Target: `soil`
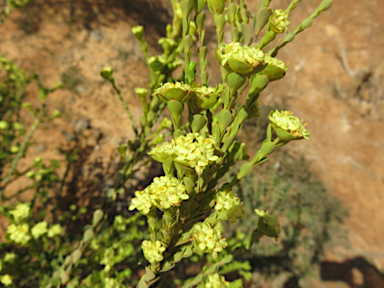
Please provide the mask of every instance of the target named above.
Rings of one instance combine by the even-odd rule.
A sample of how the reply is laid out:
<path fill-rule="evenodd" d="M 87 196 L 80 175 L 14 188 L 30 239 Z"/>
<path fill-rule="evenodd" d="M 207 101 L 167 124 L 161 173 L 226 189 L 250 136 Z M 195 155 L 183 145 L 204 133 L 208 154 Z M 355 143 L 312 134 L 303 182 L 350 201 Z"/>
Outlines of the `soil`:
<path fill-rule="evenodd" d="M 384 144 L 384 40 L 384 2 L 379 0 L 354 1 L 346 0 L 335 0 L 332 8 L 316 19 L 310 29 L 299 35 L 279 53 L 278 58 L 282 59 L 289 68 L 286 77 L 270 86 L 262 95 L 261 105 L 284 101 L 296 115 L 305 120 L 311 133 L 311 141 L 298 141 L 289 145 L 290 152 L 294 155 L 305 155 L 311 162 L 311 167 L 325 184 L 330 193 L 341 200 L 349 215 L 345 222 L 349 237 L 350 247 L 341 246 L 329 251 L 319 273 L 321 280 L 313 284 L 319 287 L 384 287 L 384 236 L 384 208 L 384 153 L 379 153 Z M 134 87 L 145 87 L 148 73 L 140 47 L 130 30 L 134 25 L 142 24 L 145 28 L 150 54 L 161 48 L 156 44 L 171 16 L 170 4 L 166 0 L 158 1 L 129 0 L 125 1 L 45 1 L 31 0 L 27 7 L 13 13 L 0 29 L 0 54 L 14 61 L 27 71 L 38 73 L 44 85 L 51 88 L 61 81 L 65 88 L 57 91 L 48 97 L 47 102 L 49 109 L 59 109 L 64 116 L 43 127 L 34 136 L 35 145 L 20 165 L 25 166 L 38 156 L 48 159 L 64 159 L 57 149 L 78 145 L 86 155 L 83 162 L 86 175 L 90 178 L 103 175 L 118 158 L 116 147 L 134 136 L 130 122 L 116 95 L 98 74 L 104 66 L 112 66 L 115 71 L 115 78 L 136 119 L 140 116 L 140 102 L 133 92 Z M 318 6 L 320 0 L 306 0 L 292 14 L 292 26 L 296 26 Z M 30 86 L 26 98 L 34 103 L 38 102 L 36 87 Z M 291 2 L 287 0 L 271 1 L 274 8 L 285 7 Z M 251 11 L 256 11 L 259 1 L 246 1 Z M 26 184 L 18 182 L 9 187 L 8 194 Z M 111 184 L 105 179 L 105 189 Z"/>

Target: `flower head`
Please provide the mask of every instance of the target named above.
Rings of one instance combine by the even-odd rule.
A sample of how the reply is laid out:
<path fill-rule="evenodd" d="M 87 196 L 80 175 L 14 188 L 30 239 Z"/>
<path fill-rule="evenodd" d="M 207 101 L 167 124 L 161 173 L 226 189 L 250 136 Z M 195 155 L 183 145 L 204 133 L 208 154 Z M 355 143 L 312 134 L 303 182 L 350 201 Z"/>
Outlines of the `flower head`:
<path fill-rule="evenodd" d="M 13 282 L 13 280 L 12 276 L 8 275 L 10 274 L 4 274 L 6 275 L 1 275 L 0 278 L 0 283 L 1 283 L 6 286 L 10 286 Z"/>
<path fill-rule="evenodd" d="M 167 83 L 158 88 L 154 91 L 153 95 L 157 96 L 163 101 L 167 103 L 168 101 L 173 100 L 179 101 L 181 103 L 185 103 L 192 96 L 191 91 L 192 91 L 192 87 L 190 85 L 181 83 L 182 82 L 177 82 L 173 83 Z"/>
<path fill-rule="evenodd" d="M 61 234 L 63 230 L 63 229 L 60 224 L 54 224 L 53 226 L 49 228 L 47 235 L 50 238 L 52 238 Z"/>
<path fill-rule="evenodd" d="M 242 75 L 249 76 L 258 72 L 259 72 L 265 68 L 264 61 L 265 56 L 264 52 L 257 48 L 248 46 L 247 45 L 241 46 L 240 42 L 233 42 L 229 44 L 221 43 L 219 47 L 216 51 L 216 56 L 221 65 L 229 70 L 237 73 Z"/>
<path fill-rule="evenodd" d="M 37 239 L 41 236 L 48 232 L 47 226 L 47 222 L 43 221 L 38 223 L 33 227 L 32 226 L 31 232 L 32 236 L 36 239 Z"/>
<path fill-rule="evenodd" d="M 14 221 L 17 223 L 19 223 L 27 218 L 28 218 L 30 211 L 30 206 L 29 204 L 19 203 L 14 210 L 10 211 L 10 213 L 13 217 Z"/>
<path fill-rule="evenodd" d="M 144 256 L 147 260 L 151 263 L 159 262 L 163 260 L 163 252 L 167 249 L 163 246 L 162 246 L 161 242 L 158 240 L 154 242 L 146 240 L 144 240 L 141 246 L 143 250 Z"/>
<path fill-rule="evenodd" d="M 11 263 L 16 259 L 17 255 L 14 253 L 6 253 L 3 260 L 5 261 L 3 262 L 7 262 Z"/>
<path fill-rule="evenodd" d="M 244 218 L 245 216 L 245 212 L 242 206 L 242 204 L 240 200 L 237 196 L 234 195 L 232 191 L 219 191 L 216 196 L 216 199 L 215 210 L 222 212 L 225 218 L 230 220 L 230 222 L 234 222 L 238 219 Z"/>
<path fill-rule="evenodd" d="M 18 225 L 13 224 L 9 225 L 7 229 L 7 232 L 9 239 L 17 244 L 26 245 L 24 244 L 28 243 L 31 238 L 30 234 L 29 233 L 29 226 L 26 222 L 21 224 L 16 224 Z"/>
<path fill-rule="evenodd" d="M 162 177 L 155 177 L 151 185 L 150 185 L 142 191 L 136 191 L 135 196 L 132 200 L 129 210 L 137 209 L 144 214 L 148 214 L 150 210 L 154 207 L 156 207 L 163 211 L 164 210 L 180 205 L 181 201 L 185 200 L 189 198 L 184 185 L 180 183 L 177 179 L 173 177 L 164 176 Z"/>
<path fill-rule="evenodd" d="M 284 12 L 282 9 L 275 9 L 277 10 L 273 10 L 273 12 L 270 24 L 271 29 L 276 33 L 281 33 L 285 32 L 288 28 L 289 24 L 291 23 L 288 19 L 289 14 Z"/>
<path fill-rule="evenodd" d="M 209 275 L 208 276 L 204 282 L 204 287 L 207 288 L 223 288 L 228 287 L 229 283 L 230 282 L 226 281 L 224 276 L 221 276 L 217 273 Z"/>
<path fill-rule="evenodd" d="M 202 87 L 197 87 L 193 88 L 194 95 L 195 96 L 191 98 L 191 101 L 197 108 L 202 109 L 209 109 L 213 107 L 217 102 L 218 94 L 216 93 L 216 89 L 212 87 L 200 86 Z"/>
<path fill-rule="evenodd" d="M 277 109 L 276 111 L 271 111 L 268 117 L 276 133 L 279 138 L 285 141 L 304 139 L 309 140 L 310 133 L 306 130 L 305 126 L 302 122 L 298 117 L 292 115 L 291 111 L 286 111 L 282 110 L 280 113 Z"/>
<path fill-rule="evenodd" d="M 277 59 L 277 58 L 266 55 L 265 57 L 265 61 L 268 65 L 264 70 L 260 72 L 260 75 L 267 75 L 269 79 L 269 81 L 273 81 L 278 80 L 285 76 L 286 72 L 288 69 L 285 65 L 283 61 Z"/>
<path fill-rule="evenodd" d="M 195 234 L 194 238 L 195 238 L 194 242 L 197 248 L 201 251 L 207 253 L 211 253 L 213 258 L 216 259 L 217 257 L 217 253 L 223 250 L 227 245 L 226 239 L 222 237 L 222 233 L 220 229 L 216 227 L 214 229 L 210 224 L 203 222 L 205 223 L 198 223 L 194 226 Z"/>

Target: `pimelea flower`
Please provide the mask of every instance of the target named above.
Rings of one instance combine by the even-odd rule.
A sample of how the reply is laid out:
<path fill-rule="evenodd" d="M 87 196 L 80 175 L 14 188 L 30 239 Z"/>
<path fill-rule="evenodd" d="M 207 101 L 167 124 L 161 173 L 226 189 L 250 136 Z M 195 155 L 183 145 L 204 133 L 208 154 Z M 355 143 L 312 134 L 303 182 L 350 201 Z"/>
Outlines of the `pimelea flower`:
<path fill-rule="evenodd" d="M 9 239 L 17 244 L 19 244 L 24 245 L 28 243 L 31 238 L 30 234 L 29 233 L 29 226 L 26 222 L 21 224 L 16 224 L 18 225 L 13 224 L 9 225 L 7 229 L 7 234 L 9 235 Z"/>
<path fill-rule="evenodd" d="M 168 101 L 173 100 L 179 101 L 181 103 L 185 103 L 192 96 L 191 91 L 192 91 L 192 87 L 190 85 L 181 83 L 182 82 L 177 82 L 173 83 L 167 83 L 158 88 L 154 91 L 153 95 L 157 96 L 163 101 L 167 103 Z"/>
<path fill-rule="evenodd" d="M 181 165 L 190 167 L 195 169 L 196 173 L 199 175 L 201 175 L 206 167 L 219 159 L 219 156 L 214 155 L 215 149 L 214 147 L 215 143 L 214 139 L 210 137 L 206 138 L 198 133 L 189 133 L 185 136 L 180 136 L 172 140 L 173 147 L 173 151 L 172 155 L 175 162 Z"/>
<path fill-rule="evenodd" d="M 219 191 L 216 196 L 216 203 L 214 207 L 217 211 L 223 212 L 224 216 L 228 219 L 229 219 L 232 224 L 234 222 L 238 219 L 244 218 L 245 216 L 245 212 L 243 208 L 241 203 L 240 198 L 234 195 L 232 191 Z"/>
<path fill-rule="evenodd" d="M 278 80 L 284 77 L 288 69 L 285 65 L 283 61 L 277 59 L 277 58 L 266 55 L 265 57 L 265 61 L 268 65 L 264 70 L 259 73 L 261 75 L 267 75 L 269 79 L 269 81 L 273 81 Z"/>
<path fill-rule="evenodd" d="M 47 222 L 43 221 L 38 223 L 33 227 L 32 226 L 31 232 L 32 236 L 36 239 L 37 239 L 41 236 L 48 232 L 47 226 Z"/>
<path fill-rule="evenodd" d="M 193 88 L 194 95 L 195 96 L 191 98 L 191 101 L 197 108 L 202 109 L 209 109 L 213 107 L 217 102 L 218 94 L 216 93 L 216 89 L 212 87 L 200 86 L 202 87 L 197 87 Z"/>
<path fill-rule="evenodd" d="M 163 260 L 163 252 L 167 249 L 163 246 L 162 246 L 161 242 L 158 240 L 154 242 L 146 240 L 144 240 L 141 246 L 143 250 L 144 256 L 147 260 L 151 263 L 159 262 Z"/>
<path fill-rule="evenodd" d="M 4 274 L 6 275 L 1 275 L 0 278 L 0 283 L 1 283 L 6 286 L 8 286 L 12 285 L 13 281 L 13 278 L 8 274 Z"/>
<path fill-rule="evenodd" d="M 189 133 L 185 136 L 180 136 L 172 140 L 172 143 L 165 143 L 161 145 L 158 145 L 149 152 L 152 158 L 160 162 L 164 162 L 166 159 L 171 157 L 175 162 L 183 166 L 186 166 L 194 169 L 198 175 L 201 175 L 206 167 L 219 159 L 219 157 L 215 155 L 215 143 L 214 139 L 210 137 L 206 138 L 198 133 Z"/>
<path fill-rule="evenodd" d="M 273 12 L 270 24 L 271 29 L 276 33 L 281 33 L 285 32 L 288 28 L 289 24 L 291 23 L 288 19 L 289 14 L 284 12 L 282 9 L 275 9 L 277 10 L 273 10 Z"/>
<path fill-rule="evenodd" d="M 260 217 L 259 218 L 257 230 L 261 232 L 265 235 L 269 237 L 272 237 L 277 239 L 280 233 L 280 228 L 279 224 L 277 220 L 274 216 L 270 215 L 264 211 L 256 209 L 255 210 L 256 214 Z"/>
<path fill-rule="evenodd" d="M 291 111 L 286 111 L 282 110 L 280 113 L 277 109 L 276 111 L 271 111 L 268 117 L 278 137 L 282 140 L 287 141 L 303 139 L 309 140 L 310 133 L 306 130 L 305 125 L 298 117 L 292 115 Z"/>
<path fill-rule="evenodd" d="M 47 235 L 50 238 L 52 238 L 61 234 L 63 230 L 63 229 L 60 224 L 54 224 L 53 226 L 49 228 Z"/>
<path fill-rule="evenodd" d="M 165 210 L 180 205 L 181 201 L 185 200 L 189 198 L 184 185 L 179 182 L 179 180 L 173 177 L 164 176 L 162 177 L 155 177 L 151 185 L 150 185 L 142 191 L 136 191 L 135 196 L 132 200 L 129 210 L 137 209 L 144 214 L 148 214 L 151 209 L 155 206 L 161 210 Z"/>
<path fill-rule="evenodd" d="M 14 221 L 17 223 L 19 223 L 27 218 L 28 218 L 30 211 L 30 206 L 29 204 L 19 203 L 14 210 L 13 210 L 9 212 L 13 217 Z"/>
<path fill-rule="evenodd" d="M 229 44 L 221 43 L 220 46 L 216 50 L 216 56 L 221 65 L 225 67 L 226 69 L 237 73 L 245 76 L 249 76 L 258 72 L 265 68 L 264 61 L 265 56 L 264 52 L 257 48 L 248 46 L 247 45 L 241 46 L 240 42 L 233 42 Z"/>
<path fill-rule="evenodd" d="M 217 273 L 209 275 L 208 276 L 204 283 L 204 288 L 224 288 L 229 286 L 229 282 L 225 280 L 225 277 L 220 275 Z"/>
<path fill-rule="evenodd" d="M 121 287 L 120 283 L 115 279 L 114 278 L 106 277 L 105 276 L 104 283 L 105 283 L 104 286 L 106 288 L 117 288 Z"/>
<path fill-rule="evenodd" d="M 12 263 L 16 258 L 18 256 L 14 253 L 6 253 L 3 260 L 4 260 L 4 262 Z"/>
<path fill-rule="evenodd" d="M 211 253 L 213 258 L 216 259 L 219 252 L 223 250 L 227 245 L 226 239 L 222 237 L 222 232 L 217 227 L 213 228 L 210 224 L 203 222 L 205 223 L 197 223 L 194 227 L 195 232 L 194 239 L 195 244 L 198 249 L 203 252 L 207 253 Z"/>

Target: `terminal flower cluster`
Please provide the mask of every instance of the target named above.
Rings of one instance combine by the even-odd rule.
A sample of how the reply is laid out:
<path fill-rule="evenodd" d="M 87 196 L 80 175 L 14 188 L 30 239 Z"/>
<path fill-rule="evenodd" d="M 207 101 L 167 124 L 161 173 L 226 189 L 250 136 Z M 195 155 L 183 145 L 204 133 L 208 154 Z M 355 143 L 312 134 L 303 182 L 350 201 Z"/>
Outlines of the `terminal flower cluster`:
<path fill-rule="evenodd" d="M 142 191 L 135 191 L 135 198 L 133 198 L 129 207 L 129 211 L 130 210 L 138 209 L 142 214 L 148 214 L 150 210 L 154 207 L 156 207 L 163 211 L 172 207 L 180 205 L 181 201 L 185 200 L 189 198 L 184 185 L 182 184 L 174 177 L 163 176 L 161 177 L 155 177 L 151 185 L 150 185 Z"/>
<path fill-rule="evenodd" d="M 216 52 L 216 55 L 221 65 L 225 67 L 228 65 L 231 70 L 239 74 L 248 74 L 254 72 L 255 68 L 264 63 L 265 55 L 263 51 L 257 48 L 248 46 L 247 45 L 241 46 L 240 42 L 233 42 L 229 44 L 221 43 L 219 47 Z"/>
<path fill-rule="evenodd" d="M 143 250 L 144 256 L 147 260 L 151 263 L 159 262 L 163 260 L 163 252 L 167 249 L 163 246 L 162 246 L 161 242 L 158 240 L 154 242 L 146 240 L 144 240 L 141 246 Z"/>
<path fill-rule="evenodd" d="M 205 281 L 204 286 L 206 288 L 225 288 L 229 286 L 229 282 L 225 280 L 225 277 L 220 275 L 217 273 L 209 275 L 208 276 Z"/>
<path fill-rule="evenodd" d="M 17 244 L 25 245 L 26 244 L 30 241 L 31 237 L 29 231 L 29 225 L 26 223 L 22 223 L 20 224 L 12 224 L 7 227 L 7 232 L 9 239 Z"/>
<path fill-rule="evenodd" d="M 231 223 L 235 222 L 238 219 L 244 218 L 245 216 L 245 212 L 243 208 L 241 203 L 240 198 L 234 195 L 232 191 L 219 191 L 216 196 L 216 203 L 214 208 L 218 211 L 223 212 L 224 212 L 226 218 L 230 220 Z"/>
<path fill-rule="evenodd" d="M 288 28 L 289 24 L 291 23 L 288 19 L 289 14 L 285 12 L 281 9 L 275 9 L 277 10 L 273 10 L 273 12 L 271 20 L 271 29 L 276 33 L 281 33 L 285 32 Z"/>
<path fill-rule="evenodd" d="M 280 113 L 277 109 L 276 111 L 271 111 L 268 117 L 276 133 L 280 139 L 287 141 L 303 139 L 309 140 L 310 133 L 306 130 L 305 126 L 302 122 L 298 117 L 292 115 L 291 111 L 286 111 L 282 110 Z"/>
<path fill-rule="evenodd" d="M 194 169 L 198 175 L 201 175 L 206 167 L 219 159 L 219 157 L 215 155 L 215 143 L 214 139 L 210 137 L 206 138 L 198 133 L 189 133 L 185 136 L 180 136 L 172 140 L 172 143 L 165 143 L 161 145 L 158 145 L 149 152 L 152 158 L 160 162 L 164 162 L 166 159 L 171 157 L 175 162 L 183 166 L 186 166 Z"/>
<path fill-rule="evenodd" d="M 27 219 L 30 213 L 30 206 L 29 204 L 19 203 L 14 210 L 10 211 L 9 213 L 13 216 L 13 220 L 17 223 L 19 223 L 24 220 Z"/>
<path fill-rule="evenodd" d="M 222 237 L 222 233 L 219 228 L 213 227 L 209 224 L 204 222 L 205 223 L 197 223 L 194 227 L 195 231 L 194 240 L 196 247 L 203 252 L 207 253 L 211 253 L 213 258 L 216 259 L 219 251 L 220 253 L 227 245 L 226 239 Z"/>

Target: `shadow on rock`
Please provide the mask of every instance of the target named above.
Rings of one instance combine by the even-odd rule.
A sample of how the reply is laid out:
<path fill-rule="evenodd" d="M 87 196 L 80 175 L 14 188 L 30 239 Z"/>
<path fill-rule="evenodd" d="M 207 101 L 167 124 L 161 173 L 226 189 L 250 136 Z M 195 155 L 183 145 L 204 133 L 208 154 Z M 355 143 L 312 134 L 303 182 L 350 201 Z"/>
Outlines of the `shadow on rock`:
<path fill-rule="evenodd" d="M 327 261 L 321 263 L 321 279 L 324 281 L 342 281 L 349 285 L 349 287 L 354 288 L 384 288 L 384 274 L 379 271 L 375 266 L 368 262 L 365 258 L 361 257 L 356 257 L 356 258 L 339 263 L 335 262 Z"/>

